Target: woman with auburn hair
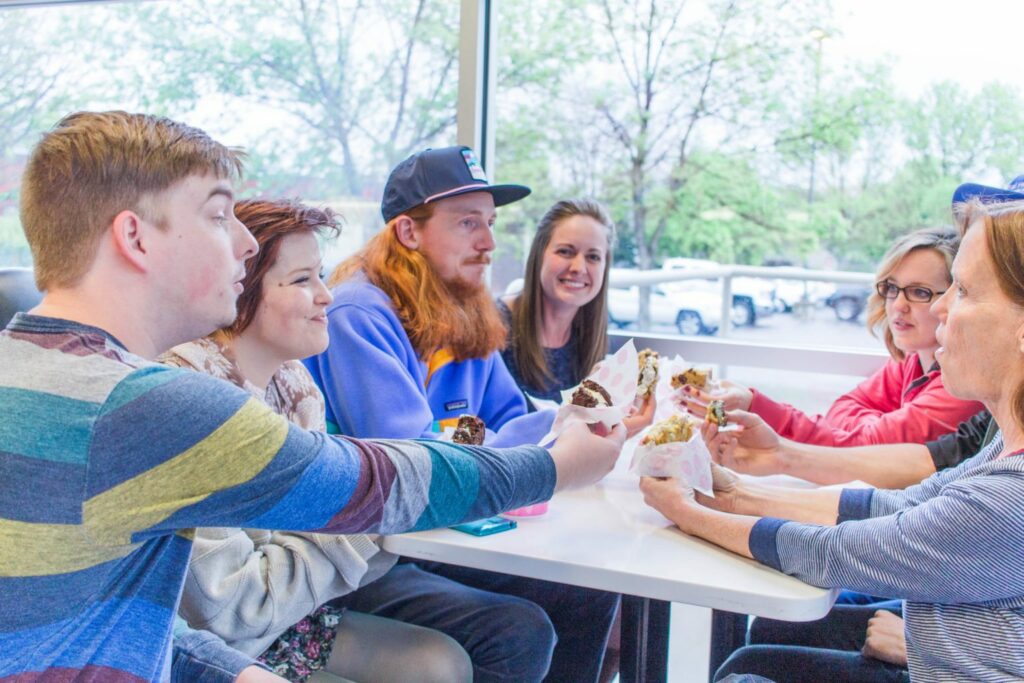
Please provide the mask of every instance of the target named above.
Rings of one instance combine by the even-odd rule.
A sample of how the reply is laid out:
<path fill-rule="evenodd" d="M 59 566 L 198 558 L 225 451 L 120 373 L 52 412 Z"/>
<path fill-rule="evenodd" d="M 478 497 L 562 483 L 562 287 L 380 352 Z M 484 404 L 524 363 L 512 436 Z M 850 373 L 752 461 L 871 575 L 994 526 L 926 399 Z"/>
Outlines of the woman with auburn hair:
<path fill-rule="evenodd" d="M 472 679 L 469 658 L 458 644 L 439 632 L 375 616 L 346 611 L 326 603 L 385 574 L 397 559 L 379 548 L 376 538 L 364 535 L 337 536 L 232 528 L 198 529 L 179 611 L 193 627 L 207 630 L 290 681 L 303 681 L 320 669 L 352 680 L 405 681 L 413 670 L 418 680 L 451 681 Z M 339 229 L 335 213 L 290 201 L 247 200 L 235 204 L 236 217 L 251 230 L 261 249 L 249 260 L 234 324 L 205 338 L 175 347 L 160 359 L 165 363 L 206 373 L 238 385 L 303 429 L 324 430 L 324 399 L 299 359 L 322 351 L 328 344 L 325 310 L 332 298 L 321 278 L 321 255 L 317 237 L 336 234 Z"/>
<path fill-rule="evenodd" d="M 956 430 L 959 424 L 982 410 L 977 402 L 954 398 L 945 390 L 940 365 L 936 360 L 938 318 L 930 312 L 930 304 L 949 288 L 951 265 L 960 240 L 951 228 L 922 228 L 899 239 L 889 248 L 876 273 L 876 284 L 868 305 L 868 326 L 874 335 L 881 334 L 891 357 L 884 366 L 850 392 L 838 398 L 826 414 L 811 417 L 788 404 L 778 403 L 759 391 L 725 380 L 720 391 L 707 393 L 690 386 L 682 388 L 682 400 L 691 411 L 702 415 L 709 400 L 723 399 L 727 410 L 739 409 L 759 415 L 778 435 L 801 443 L 829 446 L 858 446 L 874 444 L 923 443 Z"/>
<path fill-rule="evenodd" d="M 1024 581 L 1021 577 L 1024 555 L 1024 201 L 984 204 L 976 197 L 956 206 L 963 242 L 952 268 L 953 282 L 931 308 L 939 320 L 937 357 L 952 395 L 984 404 L 1003 431 L 987 446 L 957 467 L 938 472 L 911 489 L 796 490 L 745 483 L 727 470 L 715 469 L 715 498 L 687 496 L 676 480 L 641 480 L 646 501 L 685 531 L 821 587 L 846 586 L 869 593 L 903 598 L 910 680 L 1016 680 L 1024 676 Z M 800 649 L 780 646 L 739 649 L 718 672 L 719 678 L 735 673 L 754 673 L 780 680 L 817 680 Z M 981 192 L 977 186 L 962 186 L 954 196 L 955 201 Z M 1007 192 L 983 187 L 992 198 L 1007 197 Z"/>

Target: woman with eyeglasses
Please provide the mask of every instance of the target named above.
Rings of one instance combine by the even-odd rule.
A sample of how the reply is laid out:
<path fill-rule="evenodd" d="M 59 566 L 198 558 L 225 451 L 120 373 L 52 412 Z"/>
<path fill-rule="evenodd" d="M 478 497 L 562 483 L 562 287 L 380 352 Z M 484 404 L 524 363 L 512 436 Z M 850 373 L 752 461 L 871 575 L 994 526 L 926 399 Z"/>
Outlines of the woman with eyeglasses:
<path fill-rule="evenodd" d="M 825 415 L 810 416 L 787 404 L 777 402 L 755 389 L 724 380 L 720 391 L 710 394 L 688 386 L 683 388 L 687 409 L 700 415 L 711 399 L 724 399 L 726 410 L 745 410 L 760 416 L 778 435 L 801 443 L 828 446 L 859 446 L 872 444 L 923 443 L 956 430 L 958 425 L 983 409 L 980 403 L 953 398 L 944 388 L 940 368 L 935 358 L 937 317 L 929 311 L 931 304 L 951 286 L 950 268 L 960 240 L 951 228 L 924 228 L 898 239 L 885 255 L 877 272 L 875 292 L 869 297 L 867 323 L 873 335 L 882 336 L 891 357 L 884 366 L 850 392 L 838 398 Z"/>

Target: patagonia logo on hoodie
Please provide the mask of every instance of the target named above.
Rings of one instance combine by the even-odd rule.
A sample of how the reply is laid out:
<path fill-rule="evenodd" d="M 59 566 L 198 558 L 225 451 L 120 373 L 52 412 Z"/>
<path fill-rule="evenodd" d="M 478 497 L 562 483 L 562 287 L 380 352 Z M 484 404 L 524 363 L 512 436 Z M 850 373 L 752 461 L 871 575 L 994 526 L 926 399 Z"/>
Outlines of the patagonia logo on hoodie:
<path fill-rule="evenodd" d="M 449 411 L 465 410 L 468 406 L 468 400 L 464 399 L 454 401 L 446 402 L 444 405 L 445 410 L 451 412 Z"/>

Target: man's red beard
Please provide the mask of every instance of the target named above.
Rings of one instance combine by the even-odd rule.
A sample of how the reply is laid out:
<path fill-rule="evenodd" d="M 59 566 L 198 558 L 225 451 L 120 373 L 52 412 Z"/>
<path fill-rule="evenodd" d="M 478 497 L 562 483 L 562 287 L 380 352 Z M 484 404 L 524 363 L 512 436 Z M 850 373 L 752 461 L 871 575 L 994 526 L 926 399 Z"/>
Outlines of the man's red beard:
<path fill-rule="evenodd" d="M 450 305 L 461 310 L 464 324 L 455 336 L 446 345 L 450 348 L 457 359 L 463 360 L 469 357 L 483 357 L 495 350 L 504 348 L 506 333 L 504 324 L 493 297 L 484 280 L 473 282 L 457 277 L 449 280 L 442 280 L 443 285 L 448 292 Z"/>
<path fill-rule="evenodd" d="M 363 249 L 338 266 L 329 281 L 332 286 L 348 279 L 361 271 L 369 281 L 388 295 L 417 354 L 424 361 L 441 348 L 448 348 L 457 361 L 485 357 L 505 347 L 507 332 L 497 307 L 483 281 L 469 282 L 462 280 L 444 281 L 422 253 L 401 245 L 392 229 L 386 229 L 370 240 Z M 489 256 L 477 257 L 477 263 L 489 262 Z"/>
<path fill-rule="evenodd" d="M 469 281 L 457 276 L 450 279 L 441 278 L 442 283 L 451 295 L 454 300 L 460 303 L 468 302 L 481 295 L 480 293 L 487 294 L 488 301 L 490 299 L 483 277 L 476 281 Z M 486 262 L 478 261 L 472 261 L 466 263 L 470 264 L 490 264 L 489 258 Z"/>

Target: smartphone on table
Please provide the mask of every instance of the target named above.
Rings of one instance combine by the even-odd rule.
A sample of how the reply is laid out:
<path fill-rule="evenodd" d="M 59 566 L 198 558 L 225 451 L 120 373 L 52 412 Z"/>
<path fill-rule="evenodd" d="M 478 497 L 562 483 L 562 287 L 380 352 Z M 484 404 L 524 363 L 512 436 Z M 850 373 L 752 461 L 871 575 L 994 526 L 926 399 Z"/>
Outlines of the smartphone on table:
<path fill-rule="evenodd" d="M 452 526 L 451 529 L 476 536 L 486 536 L 517 528 L 517 521 L 495 516 L 488 518 L 465 523 Z"/>

